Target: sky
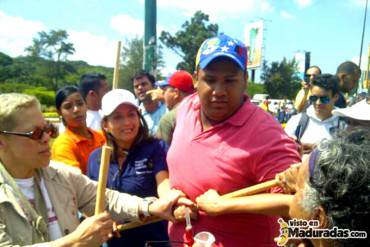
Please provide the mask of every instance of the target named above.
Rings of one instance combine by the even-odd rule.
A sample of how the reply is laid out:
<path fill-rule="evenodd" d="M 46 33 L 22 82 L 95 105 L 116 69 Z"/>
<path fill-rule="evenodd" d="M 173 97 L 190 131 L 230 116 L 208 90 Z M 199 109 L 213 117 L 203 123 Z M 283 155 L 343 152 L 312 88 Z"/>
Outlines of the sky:
<path fill-rule="evenodd" d="M 247 24 L 263 18 L 265 27 L 264 36 L 264 57 L 268 62 L 280 61 L 285 57 L 291 60 L 297 51 L 311 51 L 311 65 L 319 65 L 324 73 L 335 73 L 337 66 L 344 61 L 349 60 L 359 63 L 360 48 L 364 14 L 366 0 L 186 0 L 157 0 L 157 37 L 163 29 L 173 34 L 181 29 L 181 25 L 198 10 L 210 15 L 210 23 L 217 23 L 220 31 L 240 40 L 245 41 L 244 29 Z M 32 39 L 36 37 L 38 32 L 54 29 L 65 29 L 69 35 L 69 41 L 73 43 L 76 50 L 75 54 L 67 58 L 71 60 L 83 60 L 93 65 L 114 66 L 117 41 L 122 40 L 123 44 L 134 37 L 141 37 L 144 32 L 144 0 L 11 0 L 0 0 L 0 51 L 13 57 L 25 55 L 24 49 L 32 44 Z M 163 75 L 173 72 L 181 58 L 170 50 L 165 48 L 164 55 L 165 66 L 162 71 Z M 370 13 L 368 13 L 365 33 L 362 64 L 361 68 L 366 68 L 368 51 L 370 44 Z"/>

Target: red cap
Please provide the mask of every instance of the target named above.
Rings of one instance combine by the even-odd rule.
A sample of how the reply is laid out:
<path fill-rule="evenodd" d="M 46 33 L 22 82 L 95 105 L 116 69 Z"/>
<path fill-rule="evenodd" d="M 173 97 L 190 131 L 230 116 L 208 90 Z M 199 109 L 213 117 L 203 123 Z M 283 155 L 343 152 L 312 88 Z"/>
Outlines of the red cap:
<path fill-rule="evenodd" d="M 171 75 L 168 80 L 168 84 L 173 87 L 179 89 L 179 90 L 189 94 L 194 93 L 195 90 L 193 84 L 192 75 L 186 71 L 182 70 L 178 70 Z"/>

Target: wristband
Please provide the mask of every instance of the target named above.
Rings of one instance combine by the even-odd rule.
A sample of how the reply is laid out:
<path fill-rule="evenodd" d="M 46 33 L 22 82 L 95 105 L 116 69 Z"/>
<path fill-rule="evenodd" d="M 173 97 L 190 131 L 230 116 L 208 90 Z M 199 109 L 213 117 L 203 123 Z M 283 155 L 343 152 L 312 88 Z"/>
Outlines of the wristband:
<path fill-rule="evenodd" d="M 143 215 L 146 217 L 152 216 L 151 215 L 149 211 L 149 207 L 152 203 L 156 201 L 158 199 L 155 197 L 147 197 L 143 199 L 142 204 L 141 210 Z"/>

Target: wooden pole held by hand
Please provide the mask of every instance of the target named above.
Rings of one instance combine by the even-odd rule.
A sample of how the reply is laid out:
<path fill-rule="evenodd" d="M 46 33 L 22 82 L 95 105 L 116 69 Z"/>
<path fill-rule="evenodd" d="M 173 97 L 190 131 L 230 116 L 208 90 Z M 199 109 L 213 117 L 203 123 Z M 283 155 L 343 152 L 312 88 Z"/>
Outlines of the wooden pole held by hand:
<path fill-rule="evenodd" d="M 222 199 L 227 199 L 239 197 L 252 195 L 264 192 L 270 188 L 278 186 L 278 181 L 274 179 L 275 180 L 271 180 L 258 184 L 239 190 L 226 194 L 221 196 Z M 156 217 L 152 217 L 145 222 L 132 222 L 116 226 L 119 231 L 122 231 L 130 229 L 149 224 L 158 222 L 163 220 Z"/>
<path fill-rule="evenodd" d="M 279 186 L 278 185 L 278 181 L 275 179 L 264 182 L 248 187 L 247 187 L 243 189 L 232 192 L 221 196 L 222 199 L 226 199 L 240 197 L 244 196 L 253 195 L 263 192 L 273 187 Z"/>
<path fill-rule="evenodd" d="M 105 209 L 105 195 L 106 187 L 108 172 L 111 150 L 112 152 L 112 148 L 108 146 L 104 145 L 102 148 L 101 162 L 100 164 L 99 177 L 97 191 L 96 198 L 95 215 L 102 213 Z"/>

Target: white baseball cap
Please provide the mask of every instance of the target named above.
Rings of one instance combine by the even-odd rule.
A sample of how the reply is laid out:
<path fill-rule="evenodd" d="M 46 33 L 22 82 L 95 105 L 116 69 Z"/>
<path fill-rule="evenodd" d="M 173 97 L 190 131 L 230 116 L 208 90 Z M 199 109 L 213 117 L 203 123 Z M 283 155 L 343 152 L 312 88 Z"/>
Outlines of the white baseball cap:
<path fill-rule="evenodd" d="M 337 116 L 346 117 L 358 120 L 366 121 L 370 121 L 370 104 L 366 102 L 368 101 L 365 99 L 349 107 L 340 109 L 336 109 L 332 111 L 332 114 Z"/>
<path fill-rule="evenodd" d="M 122 104 L 126 104 L 131 105 L 137 108 L 138 108 L 137 101 L 134 96 L 130 91 L 123 89 L 114 89 L 105 94 L 102 99 L 102 110 L 103 116 L 107 116 L 111 114 L 118 106 Z"/>

